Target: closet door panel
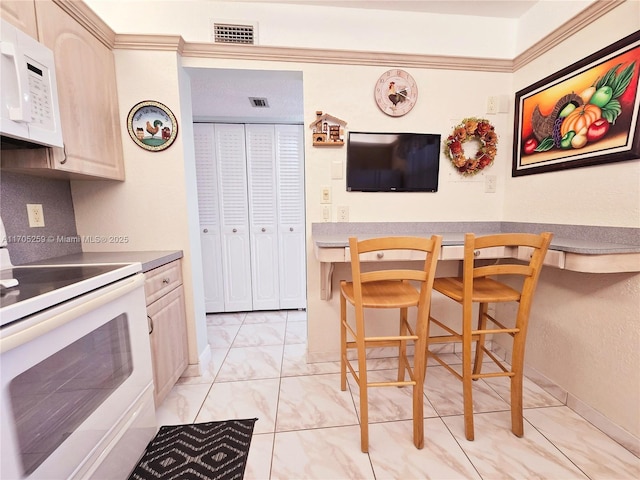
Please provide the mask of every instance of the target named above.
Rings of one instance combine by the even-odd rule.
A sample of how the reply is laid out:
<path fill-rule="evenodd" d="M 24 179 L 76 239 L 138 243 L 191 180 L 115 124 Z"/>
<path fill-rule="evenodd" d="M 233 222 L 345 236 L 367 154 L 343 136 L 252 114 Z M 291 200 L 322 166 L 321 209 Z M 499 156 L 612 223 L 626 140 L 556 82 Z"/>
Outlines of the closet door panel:
<path fill-rule="evenodd" d="M 215 154 L 217 162 L 218 186 L 221 220 L 222 258 L 223 272 L 225 284 L 224 295 L 225 311 L 252 311 L 250 247 L 247 195 L 247 184 L 245 134 L 244 125 L 228 124 L 215 124 Z"/>
<path fill-rule="evenodd" d="M 306 308 L 306 276 L 304 178 L 304 156 L 303 129 L 301 125 L 275 125 L 278 204 L 279 260 L 280 308 L 290 309 L 295 308 Z"/>
<path fill-rule="evenodd" d="M 248 179 L 248 197 L 251 250 L 252 276 L 252 297 L 254 310 L 267 310 L 280 308 L 279 295 L 278 233 L 277 228 L 278 207 L 277 202 L 276 185 L 275 138 L 273 125 L 246 125 L 246 139 Z"/>
<path fill-rule="evenodd" d="M 204 293 L 205 299 L 205 309 L 207 313 L 224 312 L 224 279 L 223 274 L 219 203 L 218 197 L 217 174 L 214 141 L 214 126 L 210 124 L 194 124 L 194 140 L 199 212 Z"/>

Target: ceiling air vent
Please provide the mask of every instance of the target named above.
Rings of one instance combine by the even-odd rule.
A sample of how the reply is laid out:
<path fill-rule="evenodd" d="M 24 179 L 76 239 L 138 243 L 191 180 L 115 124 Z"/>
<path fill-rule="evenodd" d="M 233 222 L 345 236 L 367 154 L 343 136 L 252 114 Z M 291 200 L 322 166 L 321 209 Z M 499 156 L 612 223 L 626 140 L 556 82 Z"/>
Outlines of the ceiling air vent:
<path fill-rule="evenodd" d="M 217 22 L 213 22 L 213 41 L 216 43 L 239 44 L 256 44 L 255 30 L 256 31 L 255 25 L 247 25 L 227 23 Z"/>
<path fill-rule="evenodd" d="M 256 108 L 269 108 L 268 102 L 266 98 L 258 97 L 249 97 L 252 106 Z"/>

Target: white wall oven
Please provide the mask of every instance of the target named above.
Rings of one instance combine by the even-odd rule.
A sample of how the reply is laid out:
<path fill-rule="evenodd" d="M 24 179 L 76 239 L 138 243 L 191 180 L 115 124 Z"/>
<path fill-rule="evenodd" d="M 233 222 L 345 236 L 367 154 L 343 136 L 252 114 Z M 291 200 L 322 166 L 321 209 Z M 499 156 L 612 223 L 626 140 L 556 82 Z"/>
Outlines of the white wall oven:
<path fill-rule="evenodd" d="M 31 266 L 3 268 L 1 276 L 17 280 L 17 285 L 2 291 L 0 342 L 0 402 L 1 456 L 0 479 L 55 479 L 82 478 L 121 479 L 127 477 L 156 431 L 151 364 L 144 290 L 144 278 L 139 264 L 123 265 L 59 266 Z"/>

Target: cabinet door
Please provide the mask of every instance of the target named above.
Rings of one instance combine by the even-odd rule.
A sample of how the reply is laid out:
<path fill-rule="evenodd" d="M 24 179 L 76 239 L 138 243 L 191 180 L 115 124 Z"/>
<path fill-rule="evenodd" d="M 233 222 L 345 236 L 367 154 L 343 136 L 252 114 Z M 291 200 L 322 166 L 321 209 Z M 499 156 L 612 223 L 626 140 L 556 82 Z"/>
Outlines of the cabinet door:
<path fill-rule="evenodd" d="M 3 0 L 0 3 L 0 12 L 3 19 L 20 29 L 22 31 L 35 39 L 38 39 L 37 27 L 35 9 L 35 5 L 33 0 Z"/>
<path fill-rule="evenodd" d="M 225 284 L 224 295 L 225 311 L 252 311 L 252 301 L 249 225 L 248 213 L 246 163 L 245 134 L 243 125 L 227 124 L 216 124 L 214 129 L 215 137 L 215 156 L 217 161 L 218 189 L 220 208 L 222 247 L 222 261 Z"/>
<path fill-rule="evenodd" d="M 150 336 L 155 392 L 155 402 L 156 406 L 160 405 L 187 366 L 188 362 L 187 337 L 183 287 L 180 286 L 146 307 L 150 319 L 151 329 Z"/>
<path fill-rule="evenodd" d="M 279 309 L 278 252 L 276 179 L 274 125 L 245 125 L 246 138 L 248 177 L 248 198 L 250 225 L 252 280 L 252 289 L 253 309 L 258 310 Z"/>
<path fill-rule="evenodd" d="M 277 207 L 279 215 L 279 272 L 280 294 L 280 308 L 288 309 L 295 308 L 306 308 L 306 270 L 304 200 L 304 160 L 303 131 L 301 125 L 275 125 L 278 204 Z"/>
<path fill-rule="evenodd" d="M 64 148 L 53 148 L 49 167 L 55 169 L 76 174 L 123 180 L 124 176 L 122 145 L 122 134 L 120 127 L 114 58 L 111 50 L 85 29 L 53 2 L 37 1 L 36 8 L 40 41 L 53 50 L 55 60 Z"/>
<path fill-rule="evenodd" d="M 205 306 L 206 313 L 224 312 L 224 282 L 221 249 L 220 219 L 217 180 L 217 174 L 214 141 L 214 126 L 210 124 L 194 124 L 194 142 L 197 182 L 200 229 Z"/>

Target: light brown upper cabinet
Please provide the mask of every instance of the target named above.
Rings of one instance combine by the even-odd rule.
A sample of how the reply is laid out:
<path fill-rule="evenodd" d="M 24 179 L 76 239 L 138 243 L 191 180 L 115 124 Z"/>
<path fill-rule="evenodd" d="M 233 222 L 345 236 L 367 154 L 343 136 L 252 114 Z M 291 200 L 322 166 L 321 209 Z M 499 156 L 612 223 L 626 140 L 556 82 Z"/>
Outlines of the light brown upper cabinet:
<path fill-rule="evenodd" d="M 2 168 L 40 174 L 70 178 L 100 178 L 124 180 L 124 167 L 114 59 L 112 49 L 53 1 L 36 1 L 35 8 L 38 31 L 37 39 L 53 51 L 55 60 L 64 148 L 44 148 L 27 151 L 3 151 Z M 27 15 L 23 10 L 5 8 L 3 3 L 3 17 L 6 9 L 16 16 Z M 31 2 L 13 2 L 31 4 Z"/>

